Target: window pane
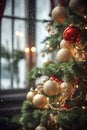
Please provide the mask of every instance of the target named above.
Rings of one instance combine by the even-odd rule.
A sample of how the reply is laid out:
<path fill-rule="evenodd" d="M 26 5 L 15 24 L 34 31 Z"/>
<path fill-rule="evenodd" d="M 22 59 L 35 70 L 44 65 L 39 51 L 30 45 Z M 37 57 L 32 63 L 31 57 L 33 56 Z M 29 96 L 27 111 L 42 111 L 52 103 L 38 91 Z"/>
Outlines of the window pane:
<path fill-rule="evenodd" d="M 2 31 L 1 29 L 2 36 L 1 41 L 2 39 L 1 43 L 3 47 L 4 46 L 6 50 L 11 51 L 12 47 L 12 29 L 11 28 L 12 26 L 11 21 L 12 23 L 11 19 L 9 19 L 3 18 L 2 21 Z M 8 32 L 9 32 L 9 33 L 8 34 Z"/>
<path fill-rule="evenodd" d="M 36 10 L 37 10 L 36 14 L 36 18 L 39 19 L 48 19 L 49 18 L 50 10 L 50 0 L 36 0 Z"/>
<path fill-rule="evenodd" d="M 20 47 L 20 50 L 24 50 L 26 42 L 26 31 L 25 26 L 26 28 L 26 22 L 24 21 L 19 20 L 15 20 L 14 31 L 14 47 L 15 49 L 19 49 Z"/>
<path fill-rule="evenodd" d="M 25 5 L 25 0 L 15 0 L 15 13 L 14 11 L 15 16 L 21 17 L 25 17 L 25 11 L 26 7 L 25 9 L 26 3 Z"/>
<path fill-rule="evenodd" d="M 2 41 L 1 42 L 3 57 L 1 59 L 1 86 L 2 88 L 0 89 L 10 89 L 11 87 L 11 78 L 10 63 L 11 53 L 12 43 L 11 39 L 12 35 L 11 26 L 11 20 L 3 18 L 2 21 L 2 27 L 1 34 L 2 32 L 1 39 Z M 9 34 L 8 32 L 9 29 Z"/>
<path fill-rule="evenodd" d="M 37 66 L 41 66 L 43 62 L 43 57 L 41 55 L 41 51 L 43 47 L 43 44 L 40 43 L 47 37 L 45 36 L 49 36 L 48 35 L 47 29 L 46 31 L 43 21 L 41 24 L 40 22 L 38 23 L 37 21 L 36 26 L 36 40 L 37 54 Z M 36 6 L 36 11 L 37 9 L 36 14 L 36 18 L 40 20 L 46 19 L 44 20 L 46 20 L 50 19 L 50 15 L 49 17 L 50 11 L 50 1 L 48 0 L 43 0 L 39 1 L 41 0 L 35 0 L 37 1 Z M 45 2 L 45 6 L 43 6 L 44 4 Z M 39 50 L 38 48 L 39 46 Z"/>
<path fill-rule="evenodd" d="M 26 88 L 25 81 L 25 76 L 26 68 L 25 59 L 22 59 L 18 60 L 19 61 L 15 64 L 14 62 L 14 71 L 13 84 L 13 88 L 18 88 L 16 89 L 21 88 Z"/>
<path fill-rule="evenodd" d="M 15 20 L 14 25 L 14 59 L 15 57 L 14 66 L 15 66 L 14 71 L 14 78 L 13 82 L 14 80 L 13 84 L 13 88 L 25 88 L 25 78 L 26 66 L 25 59 L 24 50 L 26 43 L 26 33 L 25 29 L 26 31 L 25 27 L 26 23 L 27 22 L 19 20 Z"/>
<path fill-rule="evenodd" d="M 11 74 L 9 70 L 10 70 L 9 62 L 8 59 L 4 58 L 1 58 L 1 90 L 6 89 L 10 89 L 11 87 Z"/>
<path fill-rule="evenodd" d="M 4 15 L 10 15 L 11 17 L 12 8 L 11 4 L 12 6 L 12 0 L 6 0 L 5 10 L 4 11 Z"/>

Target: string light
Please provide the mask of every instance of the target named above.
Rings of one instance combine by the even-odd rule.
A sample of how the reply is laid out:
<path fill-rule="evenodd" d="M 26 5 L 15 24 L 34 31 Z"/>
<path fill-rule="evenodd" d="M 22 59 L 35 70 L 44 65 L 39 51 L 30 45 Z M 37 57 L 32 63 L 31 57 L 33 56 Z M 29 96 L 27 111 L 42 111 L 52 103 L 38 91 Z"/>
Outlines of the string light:
<path fill-rule="evenodd" d="M 25 49 L 25 53 L 28 53 L 30 51 L 29 47 L 26 47 Z"/>
<path fill-rule="evenodd" d="M 34 52 L 36 51 L 36 47 L 32 46 L 34 47 L 31 47 L 31 51 Z"/>

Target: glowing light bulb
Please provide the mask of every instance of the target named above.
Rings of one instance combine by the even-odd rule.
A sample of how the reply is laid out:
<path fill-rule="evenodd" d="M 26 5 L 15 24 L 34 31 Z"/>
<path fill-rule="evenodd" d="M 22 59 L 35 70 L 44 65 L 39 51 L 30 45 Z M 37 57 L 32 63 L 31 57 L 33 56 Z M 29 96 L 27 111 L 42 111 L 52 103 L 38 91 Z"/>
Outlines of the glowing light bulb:
<path fill-rule="evenodd" d="M 34 52 L 36 51 L 36 47 L 31 47 L 31 51 Z"/>
<path fill-rule="evenodd" d="M 29 47 L 26 47 L 25 49 L 25 53 L 28 53 L 30 51 Z"/>

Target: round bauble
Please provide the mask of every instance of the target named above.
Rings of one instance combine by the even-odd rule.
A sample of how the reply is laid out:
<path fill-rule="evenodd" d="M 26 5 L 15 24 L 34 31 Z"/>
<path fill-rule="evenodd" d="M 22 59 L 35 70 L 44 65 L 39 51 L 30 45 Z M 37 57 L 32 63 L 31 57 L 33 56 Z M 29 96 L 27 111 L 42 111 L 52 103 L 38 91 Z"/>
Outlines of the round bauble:
<path fill-rule="evenodd" d="M 35 97 L 36 92 L 33 90 L 31 90 L 27 93 L 26 98 L 27 100 L 32 102 L 34 95 Z"/>
<path fill-rule="evenodd" d="M 79 42 L 81 39 L 81 33 L 80 29 L 74 26 L 70 26 L 66 28 L 63 33 L 63 38 L 67 41 L 71 43 Z"/>
<path fill-rule="evenodd" d="M 43 95 L 38 93 L 39 94 L 36 94 L 33 98 L 33 105 L 38 108 L 44 108 L 46 106 L 47 102 L 47 98 Z"/>
<path fill-rule="evenodd" d="M 43 124 L 41 124 L 34 129 L 36 130 L 47 130 Z"/>
<path fill-rule="evenodd" d="M 67 41 L 65 39 L 61 39 L 63 40 L 60 42 L 60 48 L 71 48 L 71 44 Z"/>
<path fill-rule="evenodd" d="M 65 62 L 69 62 L 71 59 L 72 54 L 71 53 L 69 50 L 70 49 L 65 48 L 61 48 L 57 53 L 56 58 L 59 63 Z"/>
<path fill-rule="evenodd" d="M 50 79 L 46 81 L 43 86 L 43 90 L 46 94 L 50 96 L 54 96 L 54 95 L 58 94 L 59 87 L 57 82 L 51 79 Z"/>
<path fill-rule="evenodd" d="M 63 82 L 60 84 L 60 88 L 64 90 L 65 89 L 72 88 L 73 86 L 71 83 Z"/>
<path fill-rule="evenodd" d="M 37 91 L 41 93 L 43 89 L 43 84 L 38 84 L 37 87 Z"/>
<path fill-rule="evenodd" d="M 65 8 L 59 5 L 55 7 L 52 11 L 52 16 L 53 20 L 59 23 L 63 23 L 66 19 L 67 18 L 67 14 Z"/>
<path fill-rule="evenodd" d="M 74 84 L 72 84 L 68 82 L 64 82 L 60 84 L 61 91 L 65 93 L 66 97 L 72 97 L 75 91 Z"/>

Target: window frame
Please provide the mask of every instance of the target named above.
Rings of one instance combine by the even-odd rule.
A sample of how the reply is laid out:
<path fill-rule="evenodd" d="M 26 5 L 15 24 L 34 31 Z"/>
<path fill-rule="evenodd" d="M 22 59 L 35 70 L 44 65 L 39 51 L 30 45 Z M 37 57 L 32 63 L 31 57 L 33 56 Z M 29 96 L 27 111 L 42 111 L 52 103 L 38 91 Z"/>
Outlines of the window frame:
<path fill-rule="evenodd" d="M 14 44 L 14 22 L 15 20 L 24 21 L 28 23 L 29 28 L 27 29 L 28 33 L 27 45 L 30 47 L 33 47 L 31 46 L 35 45 L 35 21 L 36 23 L 35 18 L 35 14 L 36 16 L 35 12 L 36 8 L 35 7 L 35 0 L 30 1 L 32 0 L 27 0 L 28 4 L 27 2 L 27 8 L 29 9 L 27 13 L 28 16 L 26 17 L 19 17 L 14 15 L 15 6 L 14 8 L 15 2 L 14 4 L 15 0 L 12 0 L 12 6 L 11 4 L 12 8 L 12 13 L 10 17 L 10 15 L 6 15 L 4 14 L 2 18 L 3 20 L 3 18 L 7 19 L 11 19 L 12 21 L 12 39 L 11 37 L 12 43 L 12 56 L 13 58 Z M 33 63 L 31 51 L 29 55 L 30 59 L 28 63 L 27 68 L 26 72 L 27 71 L 29 72 L 32 68 L 32 67 L 36 65 L 37 64 Z M 13 78 L 14 75 L 13 70 L 14 70 L 13 65 L 11 65 L 11 88 L 6 91 L 10 91 L 8 90 L 13 89 L 14 91 L 13 85 L 14 76 Z M 0 42 L 1 40 L 1 27 L 0 29 Z M 1 58 L 0 60 L 0 73 L 1 71 Z M 0 87 L 1 85 L 1 72 L 0 74 Z M 33 11 L 33 16 L 32 18 L 31 13 Z M 27 85 L 26 88 L 24 89 L 27 89 Z M 25 59 L 26 61 L 26 56 Z M 3 91 L 5 90 L 0 90 Z M 0 45 L 1 47 L 1 43 Z M 17 87 L 16 89 L 18 89 Z M 21 87 L 20 89 L 22 89 Z"/>

